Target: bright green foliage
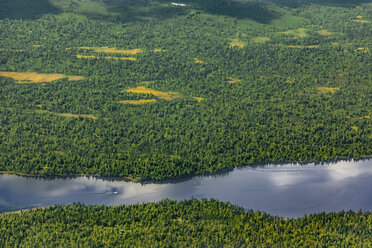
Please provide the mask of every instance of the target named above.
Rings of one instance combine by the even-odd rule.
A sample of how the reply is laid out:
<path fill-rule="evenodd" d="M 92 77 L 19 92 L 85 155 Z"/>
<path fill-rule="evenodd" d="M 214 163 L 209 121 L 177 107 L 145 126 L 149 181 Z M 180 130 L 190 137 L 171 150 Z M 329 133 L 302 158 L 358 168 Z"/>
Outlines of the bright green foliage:
<path fill-rule="evenodd" d="M 172 178 L 214 172 L 244 164 L 297 161 L 303 162 L 372 157 L 371 101 L 372 89 L 372 27 L 371 4 L 355 1 L 343 5 L 320 1 L 318 5 L 295 1 L 284 1 L 279 5 L 258 4 L 253 1 L 220 1 L 214 5 L 209 1 L 186 1 L 187 7 L 172 6 L 170 1 L 98 1 L 103 10 L 86 16 L 82 10 L 89 1 L 69 0 L 51 8 L 46 1 L 31 1 L 42 6 L 42 13 L 31 13 L 29 18 L 18 20 L 19 16 L 0 12 L 0 71 L 34 72 L 84 76 L 85 80 L 73 82 L 62 80 L 45 84 L 17 84 L 12 79 L 0 77 L 0 171 L 46 176 L 84 174 L 127 177 L 143 180 Z M 97 53 L 93 50 L 77 48 L 82 47 L 107 47 L 119 49 L 142 49 L 143 53 L 135 54 L 136 61 L 104 59 L 105 56 L 122 57 L 127 55 Z M 183 96 L 169 101 L 152 96 L 128 93 L 124 90 L 142 85 L 145 80 L 147 87 L 158 91 L 175 92 Z M 121 104 L 120 100 L 157 99 L 157 103 L 138 105 Z M 98 118 L 68 118 L 57 113 L 93 115 Z M 229 47 L 232 40 L 241 41 L 246 47 Z M 97 56 L 102 58 L 77 59 L 76 55 Z M 230 78 L 238 79 L 235 84 L 226 83 Z M 200 103 L 191 97 L 205 98 Z M 10 0 L 4 7 L 14 6 Z M 204 62 L 195 64 L 195 58 Z M 79 14 L 67 12 L 75 9 Z"/>
<path fill-rule="evenodd" d="M 0 247 L 7 247 L 219 247 L 223 246 L 232 247 L 361 247 L 367 248 L 372 246 L 372 216 L 370 212 L 363 213 L 347 212 L 311 215 L 300 219 L 285 219 L 254 211 L 245 211 L 241 208 L 213 200 L 209 201 L 205 200 L 198 201 L 193 199 L 181 202 L 166 200 L 161 202 L 142 205 L 111 207 L 74 205 L 50 207 L 45 209 L 30 210 L 19 213 L 5 214 L 0 217 Z"/>

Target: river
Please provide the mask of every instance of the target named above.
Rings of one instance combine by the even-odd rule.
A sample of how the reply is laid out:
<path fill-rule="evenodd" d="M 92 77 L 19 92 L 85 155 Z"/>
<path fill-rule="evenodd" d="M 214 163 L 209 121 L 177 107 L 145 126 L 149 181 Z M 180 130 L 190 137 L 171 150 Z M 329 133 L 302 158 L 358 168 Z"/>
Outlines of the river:
<path fill-rule="evenodd" d="M 105 180 L 89 177 L 82 177 L 67 179 L 56 179 L 50 180 L 22 177 L 11 175 L 0 175 L 0 211 L 8 211 L 45 206 L 77 202 L 88 204 L 121 205 L 157 201 L 168 198 L 169 199 L 182 200 L 192 198 L 213 198 L 239 205 L 245 208 L 263 211 L 276 215 L 286 217 L 300 217 L 306 214 L 347 210 L 357 210 L 372 211 L 372 159 L 363 161 L 342 161 L 335 163 L 319 165 L 310 164 L 304 165 L 293 164 L 279 165 L 271 165 L 256 167 L 242 167 L 225 174 L 210 176 L 199 176 L 182 181 L 157 184 L 153 183 L 143 184 L 131 182 Z"/>

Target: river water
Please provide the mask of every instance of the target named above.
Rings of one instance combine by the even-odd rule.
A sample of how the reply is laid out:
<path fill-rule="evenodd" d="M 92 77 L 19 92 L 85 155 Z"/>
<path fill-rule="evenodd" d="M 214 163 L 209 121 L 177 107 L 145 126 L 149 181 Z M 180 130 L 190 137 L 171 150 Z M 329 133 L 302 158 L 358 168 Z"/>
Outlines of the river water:
<path fill-rule="evenodd" d="M 271 165 L 256 167 L 247 167 L 237 168 L 228 173 L 214 176 L 199 176 L 184 181 L 155 184 L 142 184 L 130 182 L 105 180 L 88 177 L 83 177 L 68 179 L 58 179 L 48 180 L 22 177 L 11 175 L 0 175 L 0 211 L 7 211 L 44 206 L 77 202 L 88 204 L 118 205 L 157 201 L 168 198 L 169 199 L 182 200 L 192 198 L 213 198 L 239 205 L 245 208 L 263 211 L 276 215 L 286 217 L 300 217 L 306 214 L 347 210 L 357 210 L 372 211 L 372 159 L 363 161 L 341 161 L 336 163 L 319 165 L 310 164 L 306 165 L 289 164 L 285 165 Z"/>

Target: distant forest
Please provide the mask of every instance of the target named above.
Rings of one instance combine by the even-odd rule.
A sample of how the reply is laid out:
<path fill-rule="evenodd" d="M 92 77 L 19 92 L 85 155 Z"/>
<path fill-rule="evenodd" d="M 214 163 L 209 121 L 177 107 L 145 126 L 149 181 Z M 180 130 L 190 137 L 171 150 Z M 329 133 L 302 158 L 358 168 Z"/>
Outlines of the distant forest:
<path fill-rule="evenodd" d="M 0 15 L 0 172 L 42 176 L 89 175 L 122 177 L 134 180 L 158 180 L 217 172 L 237 166 L 281 162 L 318 162 L 342 159 L 358 159 L 371 158 L 372 152 L 371 112 L 372 108 L 372 27 L 372 5 L 370 1 L 310 1 L 282 0 L 270 1 L 192 0 L 179 1 L 186 6 L 173 5 L 172 1 L 66 0 L 6 0 L 1 2 Z"/>

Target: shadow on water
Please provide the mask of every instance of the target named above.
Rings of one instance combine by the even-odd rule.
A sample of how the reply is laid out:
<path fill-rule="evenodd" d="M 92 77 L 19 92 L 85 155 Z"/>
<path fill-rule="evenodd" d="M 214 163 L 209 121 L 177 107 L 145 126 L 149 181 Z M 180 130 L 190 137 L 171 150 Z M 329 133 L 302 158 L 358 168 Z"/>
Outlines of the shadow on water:
<path fill-rule="evenodd" d="M 37 19 L 41 16 L 45 14 L 53 14 L 60 13 L 60 10 L 55 7 L 47 0 L 0 0 L 0 19 L 7 19 L 5 18 L 12 19 Z"/>

